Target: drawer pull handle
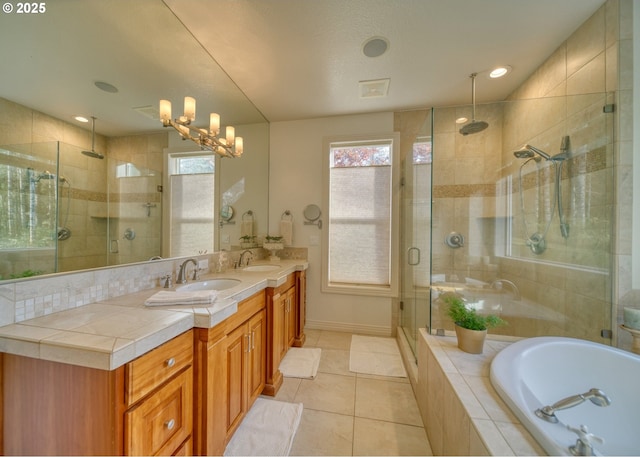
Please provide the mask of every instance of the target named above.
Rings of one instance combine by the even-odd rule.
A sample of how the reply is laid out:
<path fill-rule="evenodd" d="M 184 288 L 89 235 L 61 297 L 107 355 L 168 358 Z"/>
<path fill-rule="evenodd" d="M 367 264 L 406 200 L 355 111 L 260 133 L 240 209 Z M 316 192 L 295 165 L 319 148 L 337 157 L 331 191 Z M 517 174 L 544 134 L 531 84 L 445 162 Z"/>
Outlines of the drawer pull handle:
<path fill-rule="evenodd" d="M 175 364 L 176 363 L 175 358 L 171 357 L 173 358 L 169 358 L 166 362 L 166 366 L 169 368 L 173 367 Z"/>
<path fill-rule="evenodd" d="M 165 426 L 168 430 L 172 430 L 175 426 L 176 422 L 174 419 L 170 419 L 169 421 L 165 422 Z"/>

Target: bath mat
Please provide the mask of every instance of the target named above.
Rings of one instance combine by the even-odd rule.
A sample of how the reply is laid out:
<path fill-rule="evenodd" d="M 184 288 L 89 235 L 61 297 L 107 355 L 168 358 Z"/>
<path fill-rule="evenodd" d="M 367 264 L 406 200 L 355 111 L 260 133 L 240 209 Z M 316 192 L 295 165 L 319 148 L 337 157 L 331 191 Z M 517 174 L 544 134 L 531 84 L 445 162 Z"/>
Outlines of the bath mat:
<path fill-rule="evenodd" d="M 288 456 L 302 415 L 303 407 L 302 403 L 289 403 L 258 397 L 231 439 L 224 452 L 224 456 Z"/>
<path fill-rule="evenodd" d="M 291 347 L 280 364 L 279 368 L 284 377 L 288 377 L 308 379 L 314 379 L 317 373 L 321 356 L 321 348 L 303 348 Z"/>
<path fill-rule="evenodd" d="M 350 350 L 350 371 L 358 373 L 394 377 L 406 377 L 407 375 L 397 343 L 394 338 L 377 337 L 353 335 Z"/>

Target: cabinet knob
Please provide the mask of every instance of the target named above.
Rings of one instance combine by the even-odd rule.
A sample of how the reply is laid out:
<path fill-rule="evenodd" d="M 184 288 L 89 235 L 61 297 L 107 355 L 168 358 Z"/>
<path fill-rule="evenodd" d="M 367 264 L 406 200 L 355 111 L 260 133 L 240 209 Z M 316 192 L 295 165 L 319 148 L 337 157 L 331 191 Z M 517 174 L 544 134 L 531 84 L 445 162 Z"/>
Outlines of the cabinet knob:
<path fill-rule="evenodd" d="M 176 359 L 172 357 L 167 360 L 166 361 L 166 367 L 170 368 L 174 366 L 176 362 L 175 360 Z"/>
<path fill-rule="evenodd" d="M 170 419 L 169 421 L 165 422 L 165 426 L 168 430 L 172 430 L 175 426 L 176 422 L 174 419 Z"/>

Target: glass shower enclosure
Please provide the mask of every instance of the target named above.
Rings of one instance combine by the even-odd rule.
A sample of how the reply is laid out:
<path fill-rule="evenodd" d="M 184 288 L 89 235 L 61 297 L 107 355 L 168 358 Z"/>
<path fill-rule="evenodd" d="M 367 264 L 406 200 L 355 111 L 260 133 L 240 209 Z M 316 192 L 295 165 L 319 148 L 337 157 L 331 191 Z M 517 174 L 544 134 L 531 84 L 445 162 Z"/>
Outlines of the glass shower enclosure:
<path fill-rule="evenodd" d="M 453 331 L 454 325 L 447 316 L 444 296 L 455 294 L 480 313 L 497 314 L 508 322 L 507 326 L 490 330 L 495 334 L 522 337 L 550 335 L 576 337 L 611 345 L 613 187 L 613 94 L 592 94 L 509 101 L 477 106 L 477 118 L 489 123 L 487 130 L 463 136 L 455 119 L 468 115 L 470 106 L 436 108 L 430 111 L 421 132 L 413 138 L 418 143 L 420 135 L 429 137 L 433 156 L 429 175 L 421 170 L 426 165 L 404 160 L 403 247 L 403 290 L 399 324 L 413 348 L 418 327 L 427 327 L 432 334 Z"/>

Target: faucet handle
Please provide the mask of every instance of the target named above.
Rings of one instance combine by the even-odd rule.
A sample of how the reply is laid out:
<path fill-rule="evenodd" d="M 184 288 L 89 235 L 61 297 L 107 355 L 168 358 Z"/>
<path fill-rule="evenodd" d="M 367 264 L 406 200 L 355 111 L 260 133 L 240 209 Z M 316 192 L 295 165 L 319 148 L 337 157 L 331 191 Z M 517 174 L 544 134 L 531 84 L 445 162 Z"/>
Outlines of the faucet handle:
<path fill-rule="evenodd" d="M 578 429 L 570 426 L 571 425 L 566 425 L 567 429 L 577 434 L 578 438 L 575 445 L 569 447 L 569 448 L 573 455 L 585 456 L 594 455 L 593 443 L 604 444 L 605 440 L 601 437 L 595 435 L 589 432 L 587 426 L 581 424 Z"/>
<path fill-rule="evenodd" d="M 172 286 L 172 276 L 169 274 L 168 274 L 161 277 L 160 280 L 163 281 L 163 288 L 171 288 Z"/>

